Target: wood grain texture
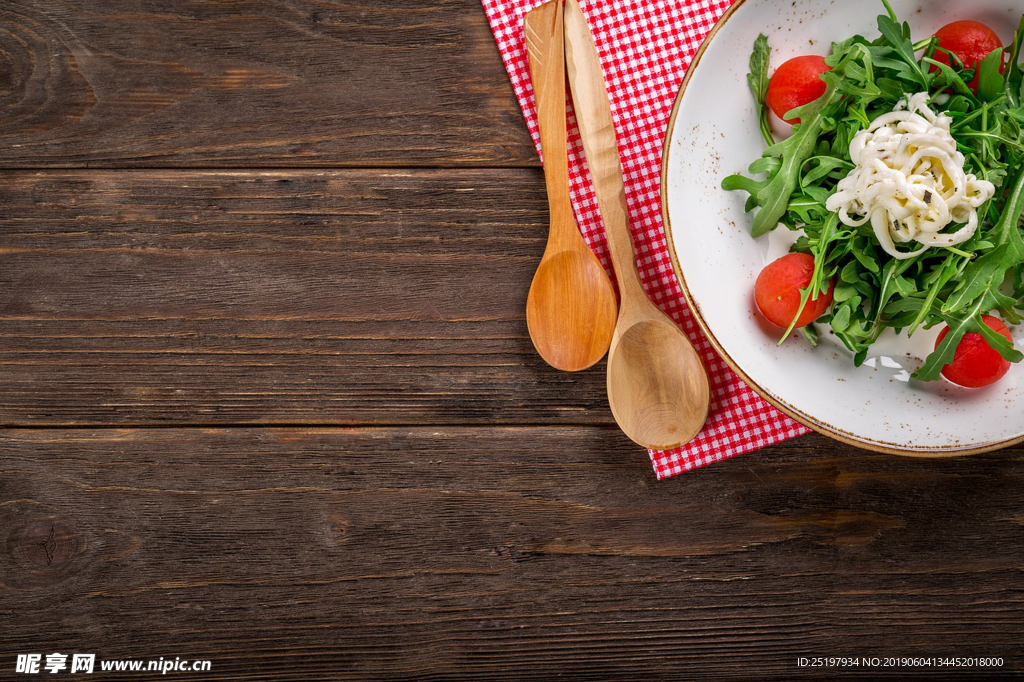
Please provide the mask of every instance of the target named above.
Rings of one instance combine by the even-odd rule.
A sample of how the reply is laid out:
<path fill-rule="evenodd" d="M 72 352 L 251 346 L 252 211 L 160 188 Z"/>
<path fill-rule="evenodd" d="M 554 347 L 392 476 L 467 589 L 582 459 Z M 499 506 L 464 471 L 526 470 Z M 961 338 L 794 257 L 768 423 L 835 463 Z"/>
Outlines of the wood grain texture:
<path fill-rule="evenodd" d="M 263 166 L 537 166 L 537 158 L 478 0 L 357 0 L 341 3 L 325 0 L 252 0 L 197 2 L 154 0 L 5 0 L 0 7 L 0 167 Z"/>
<path fill-rule="evenodd" d="M 0 181 L 0 424 L 124 424 L 610 423 L 600 368 L 571 377 L 547 367 L 531 348 L 524 317 L 528 283 L 543 251 L 547 217 L 541 173 L 535 169 L 498 171 L 87 171 L 7 172 Z"/>
<path fill-rule="evenodd" d="M 527 286 L 543 251 L 548 215 L 538 161 L 477 0 L 182 0 L 6 0 L 0 4 L 0 425 L 0 470 L 0 678 L 11 678 L 16 653 L 94 652 L 102 659 L 212 659 L 208 680 L 832 679 L 836 671 L 796 668 L 798 655 L 1004 656 L 1007 676 L 1021 676 L 1024 627 L 1024 448 L 967 459 L 932 461 L 874 455 L 811 435 L 656 484 L 646 455 L 614 428 L 604 395 L 604 367 L 569 376 L 546 367 L 530 347 L 524 316 Z M 861 668 L 842 675 L 877 680 L 879 671 Z"/>
<path fill-rule="evenodd" d="M 8 650 L 87 650 L 103 656 L 211 658 L 213 679 L 514 679 L 681 678 L 790 679 L 836 675 L 795 667 L 801 655 L 915 656 L 1004 655 L 1009 669 L 1021 670 L 1020 635 L 1024 629 L 1023 518 L 1024 450 L 957 460 L 924 461 L 866 453 L 811 436 L 655 484 L 644 454 L 611 427 L 293 430 L 289 429 L 23 430 L 0 432 L 0 639 Z M 877 671 L 860 670 L 847 676 L 877 679 Z"/>

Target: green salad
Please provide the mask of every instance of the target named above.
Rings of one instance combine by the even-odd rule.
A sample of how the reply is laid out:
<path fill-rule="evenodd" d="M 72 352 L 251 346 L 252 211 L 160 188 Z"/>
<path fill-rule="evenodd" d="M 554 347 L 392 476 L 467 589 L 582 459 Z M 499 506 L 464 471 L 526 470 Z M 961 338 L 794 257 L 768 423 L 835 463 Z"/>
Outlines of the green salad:
<path fill-rule="evenodd" d="M 804 310 L 829 294 L 831 301 L 818 318 L 853 354 L 854 364 L 863 364 L 871 346 L 885 329 L 908 333 L 947 324 L 939 343 L 912 376 L 922 382 L 938 379 L 967 335 L 982 339 L 1005 362 L 1018 362 L 1024 357 L 1008 337 L 981 320 L 990 313 L 1013 325 L 1021 322 L 1024 296 L 1024 81 L 1020 56 L 1024 27 L 1023 15 L 1010 45 L 997 47 L 976 60 L 942 45 L 942 35 L 914 40 L 909 24 L 900 21 L 884 0 L 885 13 L 877 17 L 878 37 L 853 36 L 832 46 L 819 79 L 824 85 L 823 94 L 785 114 L 785 120 L 797 120 L 789 137 L 776 141 L 769 121 L 770 46 L 764 34 L 755 40 L 748 77 L 767 149 L 748 167 L 749 175 L 733 174 L 722 181 L 723 189 L 747 192 L 746 211 L 754 211 L 751 234 L 756 238 L 778 228 L 800 233 L 791 250 L 813 257 L 813 269 L 799 290 L 799 306 L 781 337 L 783 341 L 797 326 L 814 345 L 819 331 L 796 321 Z"/>

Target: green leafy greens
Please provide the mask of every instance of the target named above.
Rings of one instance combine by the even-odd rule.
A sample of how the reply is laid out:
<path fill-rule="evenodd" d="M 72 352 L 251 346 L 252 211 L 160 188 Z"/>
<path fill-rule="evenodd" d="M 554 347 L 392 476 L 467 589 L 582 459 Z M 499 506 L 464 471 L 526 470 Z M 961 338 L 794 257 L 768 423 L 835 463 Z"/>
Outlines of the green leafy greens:
<path fill-rule="evenodd" d="M 747 191 L 746 211 L 756 210 L 750 231 L 755 238 L 777 228 L 804 231 L 792 249 L 813 255 L 815 263 L 811 284 L 802 293 L 802 304 L 826 291 L 831 280 L 835 283 L 833 307 L 820 320 L 853 352 L 856 365 L 865 361 L 870 346 L 886 328 L 913 331 L 945 323 L 950 330 L 913 376 L 924 381 L 937 379 L 966 332 L 979 333 L 1006 359 L 1016 363 L 1024 358 L 1007 339 L 982 323 L 982 315 L 996 310 L 1008 323 L 1021 323 L 1024 297 L 1024 239 L 1021 232 L 1024 213 L 1024 71 L 1020 62 L 1024 27 L 1023 15 L 1010 47 L 993 51 L 974 68 L 967 68 L 952 55 L 949 65 L 935 60 L 936 39 L 912 42 L 909 24 L 899 22 L 885 0 L 886 12 L 877 19 L 879 37 L 871 41 L 858 34 L 834 45 L 826 61 L 831 70 L 822 75 L 827 90 L 816 100 L 785 115 L 800 118 L 790 137 L 776 143 L 770 131 L 766 101 L 771 47 L 763 34 L 755 40 L 748 78 L 767 148 L 749 167 L 750 176 L 735 174 L 723 179 L 723 189 Z M 928 91 L 934 108 L 952 118 L 951 131 L 965 160 L 965 171 L 994 184 L 997 194 L 978 209 L 979 228 L 971 238 L 956 246 L 934 247 L 904 261 L 890 257 L 882 248 L 869 225 L 851 228 L 825 207 L 826 201 L 853 167 L 848 147 L 855 134 L 911 93 Z M 977 94 L 967 85 L 978 75 Z M 816 332 L 804 331 L 813 343 Z"/>

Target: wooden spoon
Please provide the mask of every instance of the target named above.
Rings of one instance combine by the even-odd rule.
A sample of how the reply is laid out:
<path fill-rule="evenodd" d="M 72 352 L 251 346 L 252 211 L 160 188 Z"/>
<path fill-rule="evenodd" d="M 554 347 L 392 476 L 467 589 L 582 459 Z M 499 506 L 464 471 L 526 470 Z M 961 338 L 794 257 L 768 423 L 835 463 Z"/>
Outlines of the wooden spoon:
<path fill-rule="evenodd" d="M 553 367 L 566 371 L 578 371 L 594 365 L 608 350 L 615 324 L 617 308 L 615 290 L 605 271 L 581 236 L 574 218 L 569 195 L 566 129 L 565 67 L 562 0 L 552 0 L 526 13 L 525 32 L 544 160 L 544 170 L 550 213 L 550 227 L 546 249 L 532 282 L 527 303 L 527 320 L 531 339 L 542 358 Z"/>
<path fill-rule="evenodd" d="M 575 0 L 566 0 L 564 17 L 569 78 L 577 118 L 619 287 L 621 301 L 619 315 L 609 354 L 607 384 L 609 401 L 614 417 L 626 435 L 639 444 L 654 449 L 670 449 L 686 443 L 698 433 L 707 418 L 710 396 L 707 374 L 693 346 L 677 325 L 647 298 L 637 271 L 616 137 L 607 93 L 595 45 L 584 16 Z"/>

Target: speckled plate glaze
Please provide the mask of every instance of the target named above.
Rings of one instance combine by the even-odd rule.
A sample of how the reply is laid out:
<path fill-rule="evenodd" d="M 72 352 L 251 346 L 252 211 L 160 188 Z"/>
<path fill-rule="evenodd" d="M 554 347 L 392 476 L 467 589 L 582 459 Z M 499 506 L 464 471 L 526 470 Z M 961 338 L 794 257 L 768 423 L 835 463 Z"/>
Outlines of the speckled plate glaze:
<path fill-rule="evenodd" d="M 777 347 L 778 330 L 765 324 L 755 312 L 752 297 L 754 280 L 769 256 L 769 237 L 753 240 L 748 233 L 751 217 L 743 212 L 744 194 L 720 189 L 722 177 L 744 169 L 764 148 L 745 78 L 752 44 L 759 31 L 768 34 L 774 66 L 797 54 L 826 54 L 831 43 L 855 33 L 877 36 L 875 16 L 884 10 L 880 2 L 738 0 L 715 26 L 696 55 L 679 92 L 667 130 L 662 168 L 662 209 L 676 273 L 696 319 L 724 359 L 765 399 L 811 428 L 842 441 L 873 450 L 916 456 L 943 456 L 979 453 L 1024 441 L 1024 365 L 1015 365 L 1005 378 L 985 389 L 962 389 L 944 381 L 925 383 L 909 380 L 909 374 L 921 361 L 906 356 L 905 349 L 882 349 L 862 367 L 854 368 L 851 353 L 825 341 L 814 349 L 798 335 Z M 1008 44 L 1022 8 L 1018 0 L 952 0 L 945 3 L 892 0 L 896 13 L 911 24 L 915 39 L 932 34 L 940 26 L 957 19 L 975 19 L 990 25 Z"/>

